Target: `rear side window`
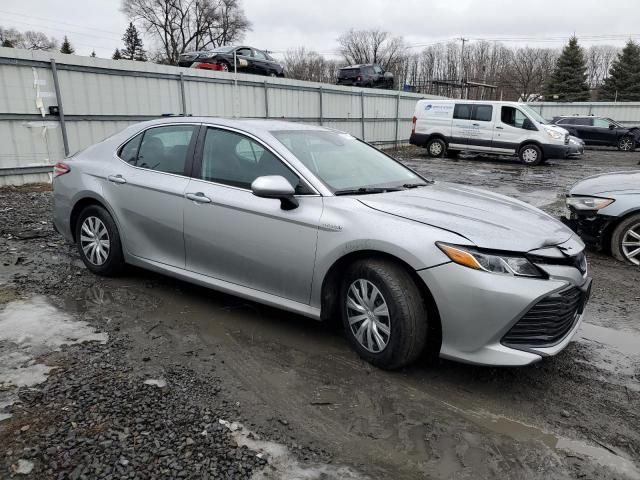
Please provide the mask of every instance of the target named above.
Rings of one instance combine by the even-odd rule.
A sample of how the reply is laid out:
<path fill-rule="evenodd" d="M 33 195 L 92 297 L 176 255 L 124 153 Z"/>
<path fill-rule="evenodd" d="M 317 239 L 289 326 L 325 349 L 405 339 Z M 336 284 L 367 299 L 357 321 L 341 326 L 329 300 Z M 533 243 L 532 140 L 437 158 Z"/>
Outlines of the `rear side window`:
<path fill-rule="evenodd" d="M 569 125 L 574 123 L 573 120 L 573 119 L 566 118 L 558 121 L 557 124 L 564 125 Z"/>
<path fill-rule="evenodd" d="M 472 104 L 456 104 L 454 108 L 453 119 L 462 119 L 469 120 L 471 117 Z"/>
<path fill-rule="evenodd" d="M 475 105 L 472 111 L 472 115 L 471 119 L 478 121 L 487 121 L 487 122 L 492 120 L 492 105 Z"/>
<path fill-rule="evenodd" d="M 593 126 L 593 119 L 591 118 L 575 118 L 572 123 L 575 125 L 588 126 Z"/>
<path fill-rule="evenodd" d="M 189 146 L 195 127 L 191 125 L 174 125 L 152 128 L 135 137 L 122 147 L 119 153 L 120 157 L 131 165 L 152 170 L 180 175 L 184 175 L 185 165 Z"/>

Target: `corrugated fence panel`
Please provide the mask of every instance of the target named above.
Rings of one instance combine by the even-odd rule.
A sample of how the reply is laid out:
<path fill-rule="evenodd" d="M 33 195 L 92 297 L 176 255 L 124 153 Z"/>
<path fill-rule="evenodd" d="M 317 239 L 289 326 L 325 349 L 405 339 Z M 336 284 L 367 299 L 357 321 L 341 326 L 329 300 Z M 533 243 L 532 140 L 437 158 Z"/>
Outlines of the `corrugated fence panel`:
<path fill-rule="evenodd" d="M 375 144 L 388 145 L 407 141 L 415 102 L 425 96 L 410 93 L 346 87 L 280 78 L 268 78 L 252 75 L 205 71 L 121 60 L 117 61 L 46 52 L 0 48 L 0 184 L 49 179 L 50 165 L 66 156 L 62 138 L 63 124 L 59 116 L 49 113 L 49 106 L 63 106 L 69 153 L 73 153 L 105 138 L 133 123 L 167 114 L 187 114 L 197 116 L 235 116 L 257 118 L 276 118 L 336 128 Z M 56 66 L 60 97 L 56 96 L 52 61 Z"/>

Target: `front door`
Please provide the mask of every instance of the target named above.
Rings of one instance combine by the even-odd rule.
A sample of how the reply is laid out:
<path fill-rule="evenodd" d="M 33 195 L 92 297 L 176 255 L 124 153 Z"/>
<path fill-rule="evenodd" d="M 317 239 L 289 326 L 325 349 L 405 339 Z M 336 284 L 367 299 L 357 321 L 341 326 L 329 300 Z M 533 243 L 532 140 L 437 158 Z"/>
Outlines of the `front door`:
<path fill-rule="evenodd" d="M 526 127 L 531 122 L 525 122 L 528 118 L 521 110 L 513 106 L 503 106 L 500 107 L 500 118 L 495 125 L 492 145 L 495 152 L 499 152 L 507 154 L 513 154 L 522 142 L 526 140 L 530 137 L 530 131 Z"/>
<path fill-rule="evenodd" d="M 303 303 L 309 304 L 319 221 L 322 210 L 322 197 L 313 193 L 309 186 L 260 142 L 237 131 L 220 128 L 208 127 L 201 140 L 193 178 L 187 187 L 184 211 L 184 232 L 187 269 L 222 280 Z M 299 191 L 299 206 L 291 210 L 283 210 L 279 199 L 260 198 L 252 194 L 250 187 L 254 179 L 266 175 L 282 175 Z"/>
<path fill-rule="evenodd" d="M 110 163 L 104 184 L 103 193 L 116 218 L 124 248 L 131 255 L 183 268 L 185 264 L 183 232 L 183 198 L 189 179 L 186 173 L 186 163 L 194 147 L 198 125 L 173 125 L 149 128 L 126 143 L 117 153 L 119 161 Z"/>
<path fill-rule="evenodd" d="M 617 135 L 616 128 L 610 128 L 610 125 L 614 125 L 609 119 L 599 118 L 593 118 L 593 124 L 591 136 L 594 143 L 605 145 L 616 145 L 617 141 Z"/>

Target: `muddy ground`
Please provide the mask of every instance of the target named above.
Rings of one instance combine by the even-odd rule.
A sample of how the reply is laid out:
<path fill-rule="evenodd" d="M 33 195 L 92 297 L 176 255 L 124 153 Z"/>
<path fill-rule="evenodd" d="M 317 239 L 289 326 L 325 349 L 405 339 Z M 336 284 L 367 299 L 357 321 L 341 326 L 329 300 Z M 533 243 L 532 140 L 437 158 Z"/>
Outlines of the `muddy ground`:
<path fill-rule="evenodd" d="M 589 252 L 589 266 L 595 286 L 580 335 L 558 356 L 524 368 L 477 367 L 445 361 L 430 363 L 425 360 L 401 372 L 385 372 L 364 363 L 351 350 L 337 328 L 134 268 L 118 279 L 96 277 L 85 269 L 74 248 L 65 244 L 50 226 L 50 191 L 24 188 L 0 191 L 0 323 L 41 317 L 44 330 L 48 324 L 73 325 L 59 345 L 37 345 L 34 332 L 0 336 L 0 358 L 22 374 L 36 370 L 43 378 L 11 376 L 0 367 L 0 478 L 19 476 L 35 478 L 317 478 L 461 479 L 640 478 L 640 271 L 598 252 Z M 588 174 L 639 168 L 640 153 L 621 153 L 611 150 L 588 151 L 582 159 L 559 161 L 528 169 L 513 161 L 464 156 L 456 160 L 427 158 L 423 150 L 405 149 L 394 153 L 402 160 L 428 177 L 478 186 L 514 196 L 558 215 L 563 211 L 562 197 L 567 187 Z"/>

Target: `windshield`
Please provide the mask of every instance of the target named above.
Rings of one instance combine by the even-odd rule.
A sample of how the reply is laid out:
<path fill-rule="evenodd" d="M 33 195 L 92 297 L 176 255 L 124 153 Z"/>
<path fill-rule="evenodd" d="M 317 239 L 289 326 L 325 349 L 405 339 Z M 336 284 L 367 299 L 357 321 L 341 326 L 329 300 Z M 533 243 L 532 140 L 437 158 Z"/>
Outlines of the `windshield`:
<path fill-rule="evenodd" d="M 363 142 L 348 134 L 329 131 L 311 130 L 296 130 L 292 131 L 275 131 L 271 132 L 279 141 L 334 192 L 345 190 L 386 188 L 398 188 L 412 184 L 426 184 L 425 180 L 388 156 Z"/>
<path fill-rule="evenodd" d="M 623 127 L 623 125 L 618 122 L 613 120 L 609 118 L 606 118 L 605 120 L 617 127 Z"/>
<path fill-rule="evenodd" d="M 543 118 L 540 114 L 526 104 L 519 104 L 519 106 L 527 115 L 540 124 L 549 124 L 549 122 Z"/>

